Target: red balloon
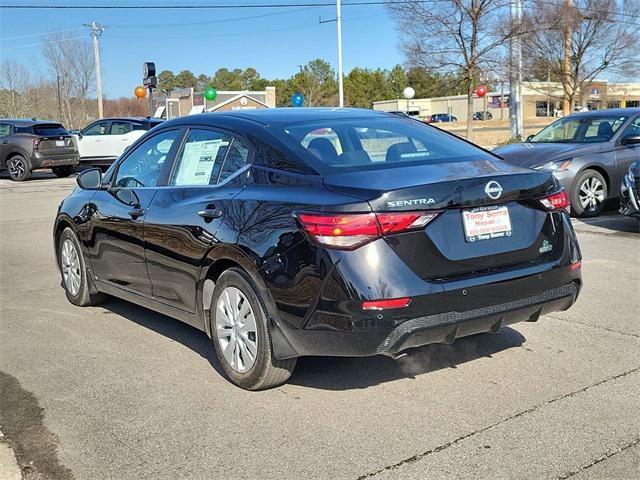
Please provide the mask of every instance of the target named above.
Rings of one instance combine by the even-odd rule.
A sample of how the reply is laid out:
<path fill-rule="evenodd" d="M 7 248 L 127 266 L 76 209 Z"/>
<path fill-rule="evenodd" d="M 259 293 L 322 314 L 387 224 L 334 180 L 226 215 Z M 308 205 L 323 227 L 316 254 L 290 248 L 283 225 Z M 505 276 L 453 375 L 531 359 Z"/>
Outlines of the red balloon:
<path fill-rule="evenodd" d="M 478 85 L 475 91 L 478 97 L 484 97 L 487 93 L 487 88 L 483 85 Z"/>

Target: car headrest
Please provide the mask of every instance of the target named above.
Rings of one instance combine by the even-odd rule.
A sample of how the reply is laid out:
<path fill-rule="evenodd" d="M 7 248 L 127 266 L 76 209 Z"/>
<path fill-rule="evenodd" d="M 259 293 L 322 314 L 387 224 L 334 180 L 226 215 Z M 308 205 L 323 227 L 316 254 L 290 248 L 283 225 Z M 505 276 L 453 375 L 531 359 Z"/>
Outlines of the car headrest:
<path fill-rule="evenodd" d="M 385 162 L 398 162 L 402 160 L 402 155 L 405 154 L 416 153 L 417 151 L 413 143 L 408 142 L 398 143 L 393 145 L 387 150 Z"/>
<path fill-rule="evenodd" d="M 338 163 L 338 154 L 333 144 L 329 139 L 325 138 L 314 138 L 309 144 L 307 148 L 310 151 L 320 159 L 328 164 L 334 164 Z"/>
<path fill-rule="evenodd" d="M 604 121 L 599 124 L 598 129 L 598 137 L 603 137 L 607 139 L 611 139 L 614 133 L 609 123 L 605 121 Z"/>

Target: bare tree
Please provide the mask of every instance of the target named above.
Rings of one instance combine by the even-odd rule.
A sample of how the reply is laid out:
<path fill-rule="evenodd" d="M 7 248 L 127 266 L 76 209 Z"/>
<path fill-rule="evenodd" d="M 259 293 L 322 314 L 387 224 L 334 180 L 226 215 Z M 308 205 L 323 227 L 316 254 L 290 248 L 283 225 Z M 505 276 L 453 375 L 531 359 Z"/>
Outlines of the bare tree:
<path fill-rule="evenodd" d="M 32 79 L 28 70 L 21 64 L 13 60 L 4 60 L 0 67 L 0 116 L 16 118 L 28 116 L 32 115 L 32 104 L 29 90 L 32 86 Z"/>
<path fill-rule="evenodd" d="M 561 1 L 535 0 L 536 4 L 529 12 L 526 21 L 529 25 L 546 25 L 546 29 L 529 29 L 524 42 L 525 58 L 529 59 L 529 77 L 540 79 L 541 74 L 556 79 L 562 78 L 562 70 L 564 54 L 562 48 L 564 32 L 567 27 L 571 30 L 571 49 L 569 78 L 562 82 L 564 99 L 573 107 L 575 100 L 585 103 L 588 86 L 598 77 L 605 74 L 614 78 L 627 78 L 637 76 L 640 72 L 640 12 L 638 0 L 575 0 L 571 8 L 565 8 Z"/>
<path fill-rule="evenodd" d="M 467 108 L 467 138 L 471 140 L 473 133 L 473 98 L 474 88 L 479 80 L 483 71 L 487 71 L 497 64 L 497 52 L 512 37 L 520 32 L 520 27 L 508 21 L 508 8 L 509 0 L 441 0 L 437 2 L 426 2 L 418 0 L 405 2 L 395 2 L 391 0 L 386 5 L 395 18 L 402 37 L 401 45 L 406 54 L 409 65 L 436 71 L 438 73 L 450 73 L 462 77 L 468 97 Z"/>
<path fill-rule="evenodd" d="M 80 40 L 68 34 L 57 32 L 46 37 L 43 47 L 43 53 L 48 65 L 48 73 L 53 77 L 52 81 L 59 84 L 62 121 L 69 126 L 80 126 L 86 123 L 90 118 L 87 106 L 87 97 L 93 90 L 95 74 L 92 49 L 89 40 Z"/>

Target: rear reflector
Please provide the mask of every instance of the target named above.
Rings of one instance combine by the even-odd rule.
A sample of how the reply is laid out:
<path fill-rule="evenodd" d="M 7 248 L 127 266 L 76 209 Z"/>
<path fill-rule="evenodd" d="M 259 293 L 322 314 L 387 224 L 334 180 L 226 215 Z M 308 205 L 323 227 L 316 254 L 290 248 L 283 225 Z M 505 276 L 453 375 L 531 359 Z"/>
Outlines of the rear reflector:
<path fill-rule="evenodd" d="M 556 193 L 549 196 L 543 198 L 539 200 L 546 209 L 550 210 L 559 210 L 564 209 L 568 211 L 570 206 L 570 201 L 568 195 L 564 189 L 562 189 Z"/>
<path fill-rule="evenodd" d="M 581 268 L 581 261 L 577 261 L 571 264 L 571 268 L 573 271 L 577 270 Z"/>
<path fill-rule="evenodd" d="M 382 300 L 368 301 L 364 301 L 362 306 L 363 310 L 383 310 L 388 309 L 403 308 L 408 306 L 411 300 L 408 296 L 403 298 L 388 299 Z"/>
<path fill-rule="evenodd" d="M 368 242 L 388 234 L 423 228 L 441 212 L 395 212 L 391 213 L 337 214 L 297 213 L 296 217 L 300 225 L 316 243 L 333 248 L 346 249 L 354 249 Z"/>

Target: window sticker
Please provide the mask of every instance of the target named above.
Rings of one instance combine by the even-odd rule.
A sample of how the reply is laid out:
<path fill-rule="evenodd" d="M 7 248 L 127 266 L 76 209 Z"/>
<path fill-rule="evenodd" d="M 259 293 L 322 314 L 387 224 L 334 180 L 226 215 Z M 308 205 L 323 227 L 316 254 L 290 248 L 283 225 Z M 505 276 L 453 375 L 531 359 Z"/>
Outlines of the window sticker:
<path fill-rule="evenodd" d="M 220 147 L 227 147 L 229 144 L 228 140 L 218 139 L 202 141 L 186 143 L 182 154 L 180 163 L 174 184 L 175 186 L 186 185 L 209 185 L 212 173 Z"/>

